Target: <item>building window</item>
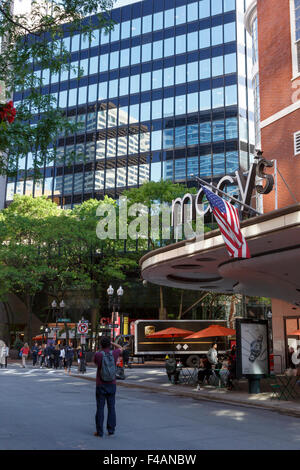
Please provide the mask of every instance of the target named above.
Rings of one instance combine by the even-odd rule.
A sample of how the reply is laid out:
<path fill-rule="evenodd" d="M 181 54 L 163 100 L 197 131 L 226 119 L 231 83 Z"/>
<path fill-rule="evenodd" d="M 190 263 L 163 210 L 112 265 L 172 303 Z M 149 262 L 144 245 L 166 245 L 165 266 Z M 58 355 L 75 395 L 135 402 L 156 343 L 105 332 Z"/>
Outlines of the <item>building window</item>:
<path fill-rule="evenodd" d="M 293 72 L 293 76 L 300 74 L 300 0 L 290 0 L 291 10 L 290 8 L 291 14 L 291 30 L 292 52 Z"/>
<path fill-rule="evenodd" d="M 294 153 L 295 155 L 299 155 L 300 153 L 300 131 L 299 131 L 294 134 Z"/>
<path fill-rule="evenodd" d="M 295 25 L 296 31 L 295 31 L 297 50 L 297 68 L 299 73 L 300 71 L 300 0 L 295 0 Z"/>

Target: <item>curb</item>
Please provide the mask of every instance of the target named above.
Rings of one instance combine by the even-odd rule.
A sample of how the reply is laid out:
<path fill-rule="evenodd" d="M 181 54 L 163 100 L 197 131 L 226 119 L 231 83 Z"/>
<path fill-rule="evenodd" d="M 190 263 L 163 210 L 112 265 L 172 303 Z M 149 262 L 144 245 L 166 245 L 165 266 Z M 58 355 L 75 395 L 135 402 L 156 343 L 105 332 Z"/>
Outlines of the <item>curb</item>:
<path fill-rule="evenodd" d="M 122 387 L 135 389 L 146 390 L 155 393 L 159 393 L 174 396 L 184 397 L 191 398 L 201 401 L 213 401 L 234 406 L 241 406 L 249 408 L 253 408 L 275 412 L 286 415 L 295 417 L 300 419 L 300 406 L 298 410 L 289 410 L 285 408 L 273 406 L 257 403 L 250 403 L 247 401 L 242 400 L 238 401 L 232 400 L 222 397 L 211 396 L 209 397 L 202 395 L 197 394 L 192 391 L 188 391 L 172 390 L 163 389 L 158 386 L 127 383 L 123 381 L 118 381 L 117 385 Z M 87 377 L 80 375 L 71 374 L 70 377 L 75 377 L 94 382 L 96 382 L 96 379 L 91 377 Z"/>

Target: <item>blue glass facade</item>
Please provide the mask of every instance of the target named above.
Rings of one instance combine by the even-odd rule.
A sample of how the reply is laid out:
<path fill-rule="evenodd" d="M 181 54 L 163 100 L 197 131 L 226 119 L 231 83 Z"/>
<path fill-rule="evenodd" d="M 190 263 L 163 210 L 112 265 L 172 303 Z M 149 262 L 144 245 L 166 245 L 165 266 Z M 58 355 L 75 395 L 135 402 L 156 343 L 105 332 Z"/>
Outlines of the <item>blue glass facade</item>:
<path fill-rule="evenodd" d="M 95 17 L 95 29 L 92 41 L 78 34 L 63 38 L 64 46 L 71 50 L 71 63 L 84 71 L 79 79 L 73 71 L 65 71 L 55 75 L 36 67 L 35 73 L 43 79 L 42 93 L 55 95 L 59 107 L 64 109 L 69 119 L 82 123 L 82 130 L 73 136 L 59 138 L 57 162 L 43 169 L 42 178 L 34 182 L 29 172 L 34 156 L 29 155 L 19 163 L 18 179 L 8 181 L 6 199 L 10 202 L 14 193 L 39 195 L 44 194 L 51 197 L 64 207 L 70 207 L 92 197 L 102 198 L 105 193 L 116 198 L 123 189 L 138 186 L 149 180 L 169 179 L 173 181 L 186 183 L 193 174 L 212 180 L 241 168 L 247 170 L 252 149 L 251 129 L 253 125 L 253 114 L 248 112 L 247 48 L 244 35 L 239 34 L 243 17 L 236 8 L 235 0 L 202 0 L 198 1 L 180 0 L 145 0 L 112 10 L 112 18 L 116 24 L 109 34 L 97 29 Z M 66 165 L 66 154 L 75 151 L 76 160 L 73 166 Z M 15 94 L 15 103 L 23 99 L 22 91 Z"/>

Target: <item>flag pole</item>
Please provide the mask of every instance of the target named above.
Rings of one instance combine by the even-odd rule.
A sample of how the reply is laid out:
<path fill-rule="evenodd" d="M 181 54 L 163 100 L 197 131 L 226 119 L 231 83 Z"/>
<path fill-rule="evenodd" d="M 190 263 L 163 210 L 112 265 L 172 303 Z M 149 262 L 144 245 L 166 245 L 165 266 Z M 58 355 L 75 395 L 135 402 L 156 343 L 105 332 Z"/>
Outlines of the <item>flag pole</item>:
<path fill-rule="evenodd" d="M 255 213 L 257 215 L 263 215 L 250 206 L 228 194 L 211 184 L 206 182 L 206 181 L 195 175 L 191 175 L 192 178 L 196 178 L 202 185 L 208 186 L 221 194 L 231 199 L 231 200 L 248 209 Z"/>

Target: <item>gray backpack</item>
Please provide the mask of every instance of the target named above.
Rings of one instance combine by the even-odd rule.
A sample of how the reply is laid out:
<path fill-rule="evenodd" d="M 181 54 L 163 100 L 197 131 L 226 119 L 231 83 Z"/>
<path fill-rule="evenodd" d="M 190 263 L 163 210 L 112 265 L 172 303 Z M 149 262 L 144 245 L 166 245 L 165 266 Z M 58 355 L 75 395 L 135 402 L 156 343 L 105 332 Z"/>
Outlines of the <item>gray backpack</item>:
<path fill-rule="evenodd" d="M 112 351 L 106 352 L 102 351 L 102 360 L 101 371 L 100 373 L 101 377 L 104 382 L 111 382 L 115 380 L 116 378 L 116 366 L 114 358 Z"/>

